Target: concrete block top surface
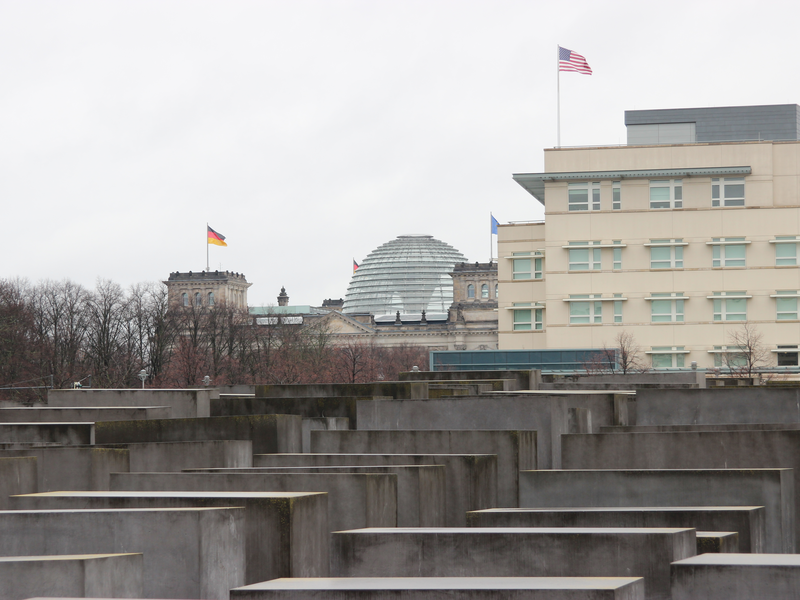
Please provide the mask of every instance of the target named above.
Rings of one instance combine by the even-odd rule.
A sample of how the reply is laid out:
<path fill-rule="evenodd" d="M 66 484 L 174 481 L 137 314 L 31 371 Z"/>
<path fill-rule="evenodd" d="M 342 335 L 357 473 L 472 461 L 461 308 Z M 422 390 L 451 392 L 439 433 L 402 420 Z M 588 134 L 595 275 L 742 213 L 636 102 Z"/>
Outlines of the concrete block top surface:
<path fill-rule="evenodd" d="M 334 456 L 338 458 L 352 456 L 400 456 L 415 457 L 422 456 L 426 457 L 433 456 L 444 456 L 461 457 L 465 456 L 476 457 L 493 457 L 497 455 L 493 454 L 433 454 L 427 453 L 419 454 L 397 453 L 399 454 L 380 453 L 297 453 L 282 453 L 278 454 L 258 454 L 254 456 L 278 456 L 287 457 L 298 456 L 302 457 L 323 456 Z"/>
<path fill-rule="evenodd" d="M 420 534 L 440 535 L 449 534 L 468 534 L 472 535 L 485 534 L 516 534 L 581 535 L 630 534 L 671 534 L 688 531 L 694 531 L 693 528 L 631 528 L 620 527 L 598 528 L 573 528 L 567 527 L 545 528 L 520 528 L 514 527 L 476 528 L 406 528 L 399 527 L 395 528 L 368 528 L 340 531 L 335 533 L 360 534 L 366 535 L 377 534 L 393 534 L 397 535 Z"/>
<path fill-rule="evenodd" d="M 673 565 L 736 566 L 775 566 L 800 567 L 800 555 L 796 554 L 757 554 L 735 553 L 708 553 L 674 562 Z"/>
<path fill-rule="evenodd" d="M 737 475 L 743 472 L 766 472 L 787 471 L 792 472 L 792 468 L 777 467 L 773 468 L 731 468 L 727 469 L 721 468 L 689 469 L 567 469 L 545 470 L 541 469 L 528 471 L 546 474 L 564 475 L 567 476 L 572 473 L 623 473 L 646 474 L 673 473 L 711 473 Z"/>
<path fill-rule="evenodd" d="M 486 509 L 470 512 L 477 513 L 550 513 L 554 512 L 563 513 L 578 513 L 595 512 L 602 513 L 613 512 L 617 513 L 624 512 L 638 513 L 645 512 L 678 512 L 697 511 L 701 512 L 714 511 L 720 512 L 724 511 L 735 512 L 764 508 L 763 506 L 710 506 L 671 506 L 661 507 L 657 506 L 643 507 L 569 507 L 535 508 L 498 508 Z"/>
<path fill-rule="evenodd" d="M 232 498 L 250 499 L 254 498 L 275 499 L 291 499 L 312 496 L 323 495 L 327 492 L 260 492 L 238 491 L 56 491 L 15 496 L 20 498 L 31 497 L 70 497 L 95 498 Z"/>
<path fill-rule="evenodd" d="M 98 513 L 121 513 L 186 512 L 213 511 L 227 510 L 230 508 L 242 508 L 240 507 L 233 506 L 229 507 L 184 507 L 162 508 L 137 508 L 115 509 L 51 509 L 29 510 L 0 510 L 0 515 L 50 514 Z"/>
<path fill-rule="evenodd" d="M 471 590 L 480 589 L 493 590 L 497 589 L 514 590 L 592 590 L 596 589 L 611 590 L 628 585 L 642 579 L 637 577 L 384 577 L 345 577 L 343 578 L 284 578 L 261 582 L 235 589 L 243 591 L 272 590 L 329 590 L 333 591 L 358 590 Z"/>
<path fill-rule="evenodd" d="M 491 391 L 483 393 L 480 397 L 495 396 L 585 396 L 595 396 L 626 395 L 635 398 L 636 394 L 636 390 L 516 390 L 514 391 Z"/>
<path fill-rule="evenodd" d="M 139 555 L 142 553 L 105 553 L 103 554 L 86 554 L 64 555 L 50 555 L 28 556 L 4 556 L 0 557 L 0 563 L 34 562 L 47 561 L 67 561 L 88 560 L 113 557 Z"/>

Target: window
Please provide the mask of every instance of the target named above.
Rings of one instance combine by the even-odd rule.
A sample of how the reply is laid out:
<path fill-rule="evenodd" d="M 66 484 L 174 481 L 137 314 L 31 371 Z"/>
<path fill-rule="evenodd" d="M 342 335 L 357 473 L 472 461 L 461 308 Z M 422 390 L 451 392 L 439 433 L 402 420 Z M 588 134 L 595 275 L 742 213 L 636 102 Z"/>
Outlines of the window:
<path fill-rule="evenodd" d="M 782 291 L 778 290 L 776 295 L 772 296 L 776 299 L 777 320 L 798 320 L 798 294 L 796 290 L 788 291 Z"/>
<path fill-rule="evenodd" d="M 612 184 L 612 210 L 621 210 L 621 181 L 613 181 Z"/>
<path fill-rule="evenodd" d="M 499 288 L 498 284 L 495 284 L 495 299 L 498 299 L 499 297 Z"/>
<path fill-rule="evenodd" d="M 714 292 L 713 297 L 709 297 L 713 300 L 713 321 L 744 321 L 747 319 L 746 310 L 748 296 L 743 292 Z"/>
<path fill-rule="evenodd" d="M 512 255 L 512 279 L 516 280 L 537 279 L 542 279 L 542 271 L 543 259 L 530 257 L 524 258 L 516 258 L 516 255 Z"/>
<path fill-rule="evenodd" d="M 650 269 L 666 269 L 683 268 L 683 246 L 686 245 L 681 238 L 672 240 L 668 239 L 653 239 L 648 245 L 650 248 Z"/>
<path fill-rule="evenodd" d="M 650 181 L 650 209 L 658 209 L 682 208 L 682 179 L 675 179 L 673 180 L 656 180 Z"/>
<path fill-rule="evenodd" d="M 622 300 L 614 300 L 613 303 L 614 319 L 614 323 L 622 323 Z M 622 298 L 622 293 L 616 293 L 612 296 L 615 298 Z"/>
<path fill-rule="evenodd" d="M 746 242 L 744 237 L 736 237 L 732 238 L 713 238 L 711 243 L 713 255 L 712 262 L 712 267 L 742 267 L 746 266 Z"/>
<path fill-rule="evenodd" d="M 194 298 L 195 306 L 201 306 L 202 304 L 202 297 L 200 293 L 196 291 Z"/>
<path fill-rule="evenodd" d="M 794 236 L 776 236 L 776 239 L 771 241 L 775 246 L 776 266 L 795 266 L 798 264 L 797 259 L 797 238 Z"/>
<path fill-rule="evenodd" d="M 747 366 L 748 360 L 747 355 L 733 348 L 729 352 L 727 346 L 714 346 L 714 367 L 720 367 L 739 368 Z"/>
<path fill-rule="evenodd" d="M 482 284 L 481 287 L 481 298 L 484 299 L 488 299 L 489 297 L 489 289 L 487 284 Z"/>
<path fill-rule="evenodd" d="M 513 319 L 513 331 L 543 330 L 543 309 L 534 307 L 529 303 L 515 303 L 513 307 L 514 318 Z"/>
<path fill-rule="evenodd" d="M 569 242 L 569 270 L 577 271 L 588 270 L 601 270 L 601 248 L 591 248 L 590 245 L 599 244 L 599 242 Z"/>
<path fill-rule="evenodd" d="M 582 183 L 574 183 L 568 185 L 568 211 L 577 211 L 600 210 L 600 182 L 586 182 Z"/>
<path fill-rule="evenodd" d="M 651 322 L 655 323 L 662 322 L 684 322 L 684 304 L 685 300 L 681 294 L 659 293 L 654 293 L 649 299 L 651 302 Z"/>
<path fill-rule="evenodd" d="M 651 354 L 652 367 L 655 369 L 664 368 L 683 368 L 685 365 L 685 355 L 687 353 L 682 345 L 678 347 L 653 347 L 649 353 Z"/>
<path fill-rule="evenodd" d="M 208 305 L 210 306 L 214 306 L 215 302 L 214 294 L 213 292 L 209 292 L 208 295 Z"/>
<path fill-rule="evenodd" d="M 724 206 L 728 207 L 735 206 L 745 206 L 744 185 L 744 177 L 734 177 L 732 178 L 712 178 L 712 207 Z"/>
<path fill-rule="evenodd" d="M 622 270 L 621 261 L 621 256 L 622 248 L 621 246 L 617 248 L 613 248 L 613 267 L 612 265 L 613 270 Z M 614 240 L 612 245 L 621 245 L 621 240 Z"/>
<path fill-rule="evenodd" d="M 593 300 L 591 295 L 571 295 L 570 310 L 570 324 L 581 324 L 602 323 L 602 302 Z M 586 299 L 586 301 L 579 301 L 582 299 Z"/>
<path fill-rule="evenodd" d="M 800 347 L 797 345 L 777 345 L 777 367 L 795 367 L 799 366 L 798 353 L 800 353 Z"/>
<path fill-rule="evenodd" d="M 183 293 L 181 297 L 182 299 L 182 304 L 184 307 L 189 306 L 188 294 L 187 293 Z"/>
<path fill-rule="evenodd" d="M 469 284 L 467 287 L 467 298 L 475 298 L 475 288 L 473 284 Z"/>

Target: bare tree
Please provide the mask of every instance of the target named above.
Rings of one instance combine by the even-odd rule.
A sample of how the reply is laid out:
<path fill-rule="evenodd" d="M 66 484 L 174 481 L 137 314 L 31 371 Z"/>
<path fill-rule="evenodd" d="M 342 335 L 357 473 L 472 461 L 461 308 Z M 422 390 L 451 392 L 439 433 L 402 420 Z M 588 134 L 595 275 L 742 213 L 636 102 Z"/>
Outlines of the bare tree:
<path fill-rule="evenodd" d="M 614 339 L 614 346 L 603 345 L 602 349 L 596 353 L 583 365 L 589 374 L 611 373 L 618 373 L 625 374 L 648 371 L 648 367 L 641 358 L 641 350 L 632 333 L 622 330 Z"/>
<path fill-rule="evenodd" d="M 763 335 L 754 324 L 745 321 L 739 329 L 729 332 L 727 350 L 723 355 L 723 360 L 732 375 L 747 378 L 755 376 L 758 370 L 767 366 L 771 363 L 771 353 L 763 342 Z"/>

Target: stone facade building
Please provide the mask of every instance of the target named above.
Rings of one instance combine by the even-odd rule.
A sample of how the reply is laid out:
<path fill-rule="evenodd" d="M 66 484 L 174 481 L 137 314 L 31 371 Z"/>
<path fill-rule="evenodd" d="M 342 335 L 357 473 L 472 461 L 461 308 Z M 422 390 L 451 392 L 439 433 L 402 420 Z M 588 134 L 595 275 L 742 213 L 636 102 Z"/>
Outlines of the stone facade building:
<path fill-rule="evenodd" d="M 252 284 L 248 283 L 244 274 L 225 271 L 211 271 L 191 272 L 184 273 L 176 272 L 170 274 L 168 280 L 162 282 L 168 287 L 168 298 L 171 305 L 188 306 L 212 306 L 221 303 L 238 308 L 247 308 L 247 290 Z"/>

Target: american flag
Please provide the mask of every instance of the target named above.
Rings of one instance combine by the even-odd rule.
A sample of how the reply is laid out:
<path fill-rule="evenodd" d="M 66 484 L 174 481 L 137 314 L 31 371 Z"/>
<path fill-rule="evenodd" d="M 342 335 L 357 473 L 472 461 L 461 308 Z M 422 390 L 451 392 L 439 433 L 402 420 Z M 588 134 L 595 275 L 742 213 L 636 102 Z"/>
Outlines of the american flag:
<path fill-rule="evenodd" d="M 592 71 L 585 58 L 581 55 L 568 49 L 559 46 L 559 71 L 568 71 L 591 75 Z"/>

